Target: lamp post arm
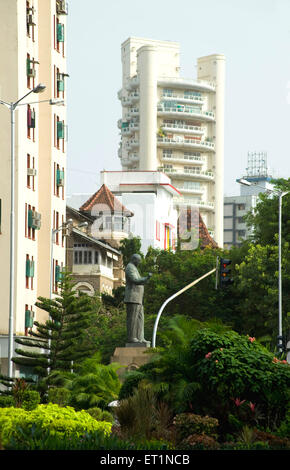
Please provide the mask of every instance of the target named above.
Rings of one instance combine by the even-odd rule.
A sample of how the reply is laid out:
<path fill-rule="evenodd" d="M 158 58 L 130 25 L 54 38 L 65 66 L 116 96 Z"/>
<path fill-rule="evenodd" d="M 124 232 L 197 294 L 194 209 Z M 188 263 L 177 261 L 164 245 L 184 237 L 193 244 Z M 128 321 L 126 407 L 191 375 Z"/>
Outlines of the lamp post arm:
<path fill-rule="evenodd" d="M 156 344 L 156 336 L 159 320 L 164 309 L 169 302 L 199 282 L 203 279 L 211 274 L 216 271 L 217 267 L 206 273 L 206 274 L 195 280 L 167 299 L 162 305 L 158 313 L 154 326 L 152 340 L 152 347 L 154 348 Z"/>

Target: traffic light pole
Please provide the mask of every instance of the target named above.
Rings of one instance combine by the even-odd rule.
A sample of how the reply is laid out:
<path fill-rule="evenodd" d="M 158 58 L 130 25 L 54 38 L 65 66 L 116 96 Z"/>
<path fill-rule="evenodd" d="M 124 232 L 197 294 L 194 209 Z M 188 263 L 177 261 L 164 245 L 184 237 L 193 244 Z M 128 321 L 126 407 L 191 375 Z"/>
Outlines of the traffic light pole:
<path fill-rule="evenodd" d="M 220 260 L 219 256 L 217 256 L 216 261 L 216 283 L 215 287 L 216 291 L 218 289 L 219 273 L 219 258 Z"/>
<path fill-rule="evenodd" d="M 199 282 L 217 270 L 217 268 L 215 268 L 210 271 L 201 277 L 197 279 L 167 299 L 162 305 L 158 313 L 154 326 L 152 340 L 152 347 L 154 348 L 156 344 L 156 336 L 159 320 L 164 309 L 167 304 L 172 300 L 187 290 L 191 287 Z"/>

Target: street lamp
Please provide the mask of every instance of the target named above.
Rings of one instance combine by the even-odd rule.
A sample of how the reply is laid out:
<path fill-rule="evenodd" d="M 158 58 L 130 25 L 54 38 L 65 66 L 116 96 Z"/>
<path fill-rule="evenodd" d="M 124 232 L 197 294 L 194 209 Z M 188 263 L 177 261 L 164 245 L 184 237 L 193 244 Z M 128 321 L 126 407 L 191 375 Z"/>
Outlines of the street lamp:
<path fill-rule="evenodd" d="M 278 247 L 278 261 L 279 265 L 278 270 L 279 274 L 278 287 L 278 299 L 279 305 L 278 310 L 279 308 L 278 321 L 278 349 L 282 349 L 282 257 L 281 253 L 282 249 L 282 199 L 285 195 L 289 193 L 289 191 L 283 191 L 269 188 L 265 190 L 276 194 L 279 198 L 279 221 L 278 225 L 279 227 L 278 232 L 279 230 Z M 255 183 L 254 184 L 250 182 L 243 178 L 235 180 L 240 184 L 262 188 L 264 191 L 265 188 Z"/>
<path fill-rule="evenodd" d="M 8 345 L 8 377 L 12 378 L 13 376 L 12 358 L 13 354 L 14 318 L 13 314 L 14 306 L 14 265 L 15 231 L 15 157 L 15 112 L 18 106 L 30 104 L 32 103 L 21 103 L 24 99 L 32 93 L 41 93 L 45 91 L 46 87 L 44 84 L 39 83 L 39 84 L 15 102 L 7 102 L 3 100 L 0 100 L 0 104 L 4 105 L 10 109 L 10 128 L 11 150 L 11 186 L 10 231 L 10 277 L 9 300 L 9 322 Z M 42 100 L 35 103 L 48 102 L 51 104 L 59 104 L 58 102 L 54 102 L 51 100 Z"/>

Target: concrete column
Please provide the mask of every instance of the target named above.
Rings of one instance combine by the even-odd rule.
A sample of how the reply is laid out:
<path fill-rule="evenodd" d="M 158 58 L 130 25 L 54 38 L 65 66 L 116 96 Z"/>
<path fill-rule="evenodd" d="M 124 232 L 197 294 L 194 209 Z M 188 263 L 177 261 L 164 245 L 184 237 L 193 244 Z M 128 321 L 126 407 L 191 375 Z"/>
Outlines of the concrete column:
<path fill-rule="evenodd" d="M 215 234 L 214 238 L 220 247 L 223 247 L 223 218 L 224 196 L 224 109 L 225 87 L 225 56 L 222 54 L 214 54 L 209 56 L 200 58 L 198 60 L 198 78 L 215 82 L 216 86 L 215 92 L 209 100 L 209 105 L 216 108 L 212 109 L 215 113 L 215 130 L 212 135 L 215 135 L 215 157 L 214 161 L 215 171 L 215 187 L 214 191 L 215 199 L 215 213 L 214 217 L 215 229 Z"/>
<path fill-rule="evenodd" d="M 139 170 L 146 171 L 155 171 L 157 168 L 157 147 L 156 149 L 157 139 L 156 137 L 157 133 L 157 48 L 151 45 L 146 45 L 137 50 L 137 57 L 140 86 L 139 93 L 140 91 L 139 111 L 140 115 L 139 148 Z"/>

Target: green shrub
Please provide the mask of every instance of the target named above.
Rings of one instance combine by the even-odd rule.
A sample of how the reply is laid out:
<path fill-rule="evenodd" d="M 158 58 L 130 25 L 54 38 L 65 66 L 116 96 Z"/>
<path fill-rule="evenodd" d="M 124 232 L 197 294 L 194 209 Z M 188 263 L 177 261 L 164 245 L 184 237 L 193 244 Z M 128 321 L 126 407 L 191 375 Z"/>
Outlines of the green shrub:
<path fill-rule="evenodd" d="M 68 406 L 69 404 L 71 394 L 69 390 L 65 388 L 61 387 L 57 388 L 58 387 L 52 387 L 48 389 L 48 402 L 51 403 L 56 404 L 60 406 Z"/>
<path fill-rule="evenodd" d="M 212 438 L 216 438 L 217 434 L 218 420 L 214 418 L 207 416 L 202 416 L 191 413 L 180 413 L 182 414 L 176 415 L 173 422 L 176 428 L 179 439 L 183 440 L 193 435 L 200 435 L 204 434 Z"/>
<path fill-rule="evenodd" d="M 127 398 L 133 394 L 135 389 L 137 389 L 139 382 L 145 378 L 145 374 L 139 371 L 130 371 L 125 375 L 123 384 L 122 385 L 119 392 L 119 400 L 123 400 L 123 399 Z"/>
<path fill-rule="evenodd" d="M 40 401 L 40 396 L 39 392 L 31 390 L 26 390 L 23 395 L 22 405 L 23 409 L 27 411 L 31 411 L 33 410 L 39 405 Z"/>
<path fill-rule="evenodd" d="M 0 397 L 0 408 L 14 407 L 13 406 L 15 405 L 14 398 L 12 396 L 6 395 L 8 396 L 3 395 L 1 396 Z"/>
<path fill-rule="evenodd" d="M 220 446 L 218 442 L 212 437 L 208 436 L 204 434 L 192 434 L 182 441 L 180 448 L 183 450 L 215 450 L 219 449 Z"/>
<path fill-rule="evenodd" d="M 108 411 L 104 411 L 101 409 L 97 407 L 93 407 L 86 410 L 87 413 L 95 419 L 99 421 L 104 421 L 112 423 L 114 423 L 114 418 L 112 414 Z"/>
<path fill-rule="evenodd" d="M 22 432 L 33 440 L 33 433 L 37 432 L 42 433 L 46 432 L 60 439 L 76 437 L 77 438 L 86 433 L 100 432 L 106 435 L 110 434 L 111 430 L 111 423 L 97 421 L 84 411 L 76 411 L 70 407 L 61 407 L 55 404 L 51 404 L 45 405 L 39 405 L 36 409 L 28 412 L 22 409 L 12 408 L 4 408 L 0 409 L 0 421 L 1 425 L 0 430 L 2 443 L 4 447 L 12 439 L 16 441 L 21 438 Z"/>

